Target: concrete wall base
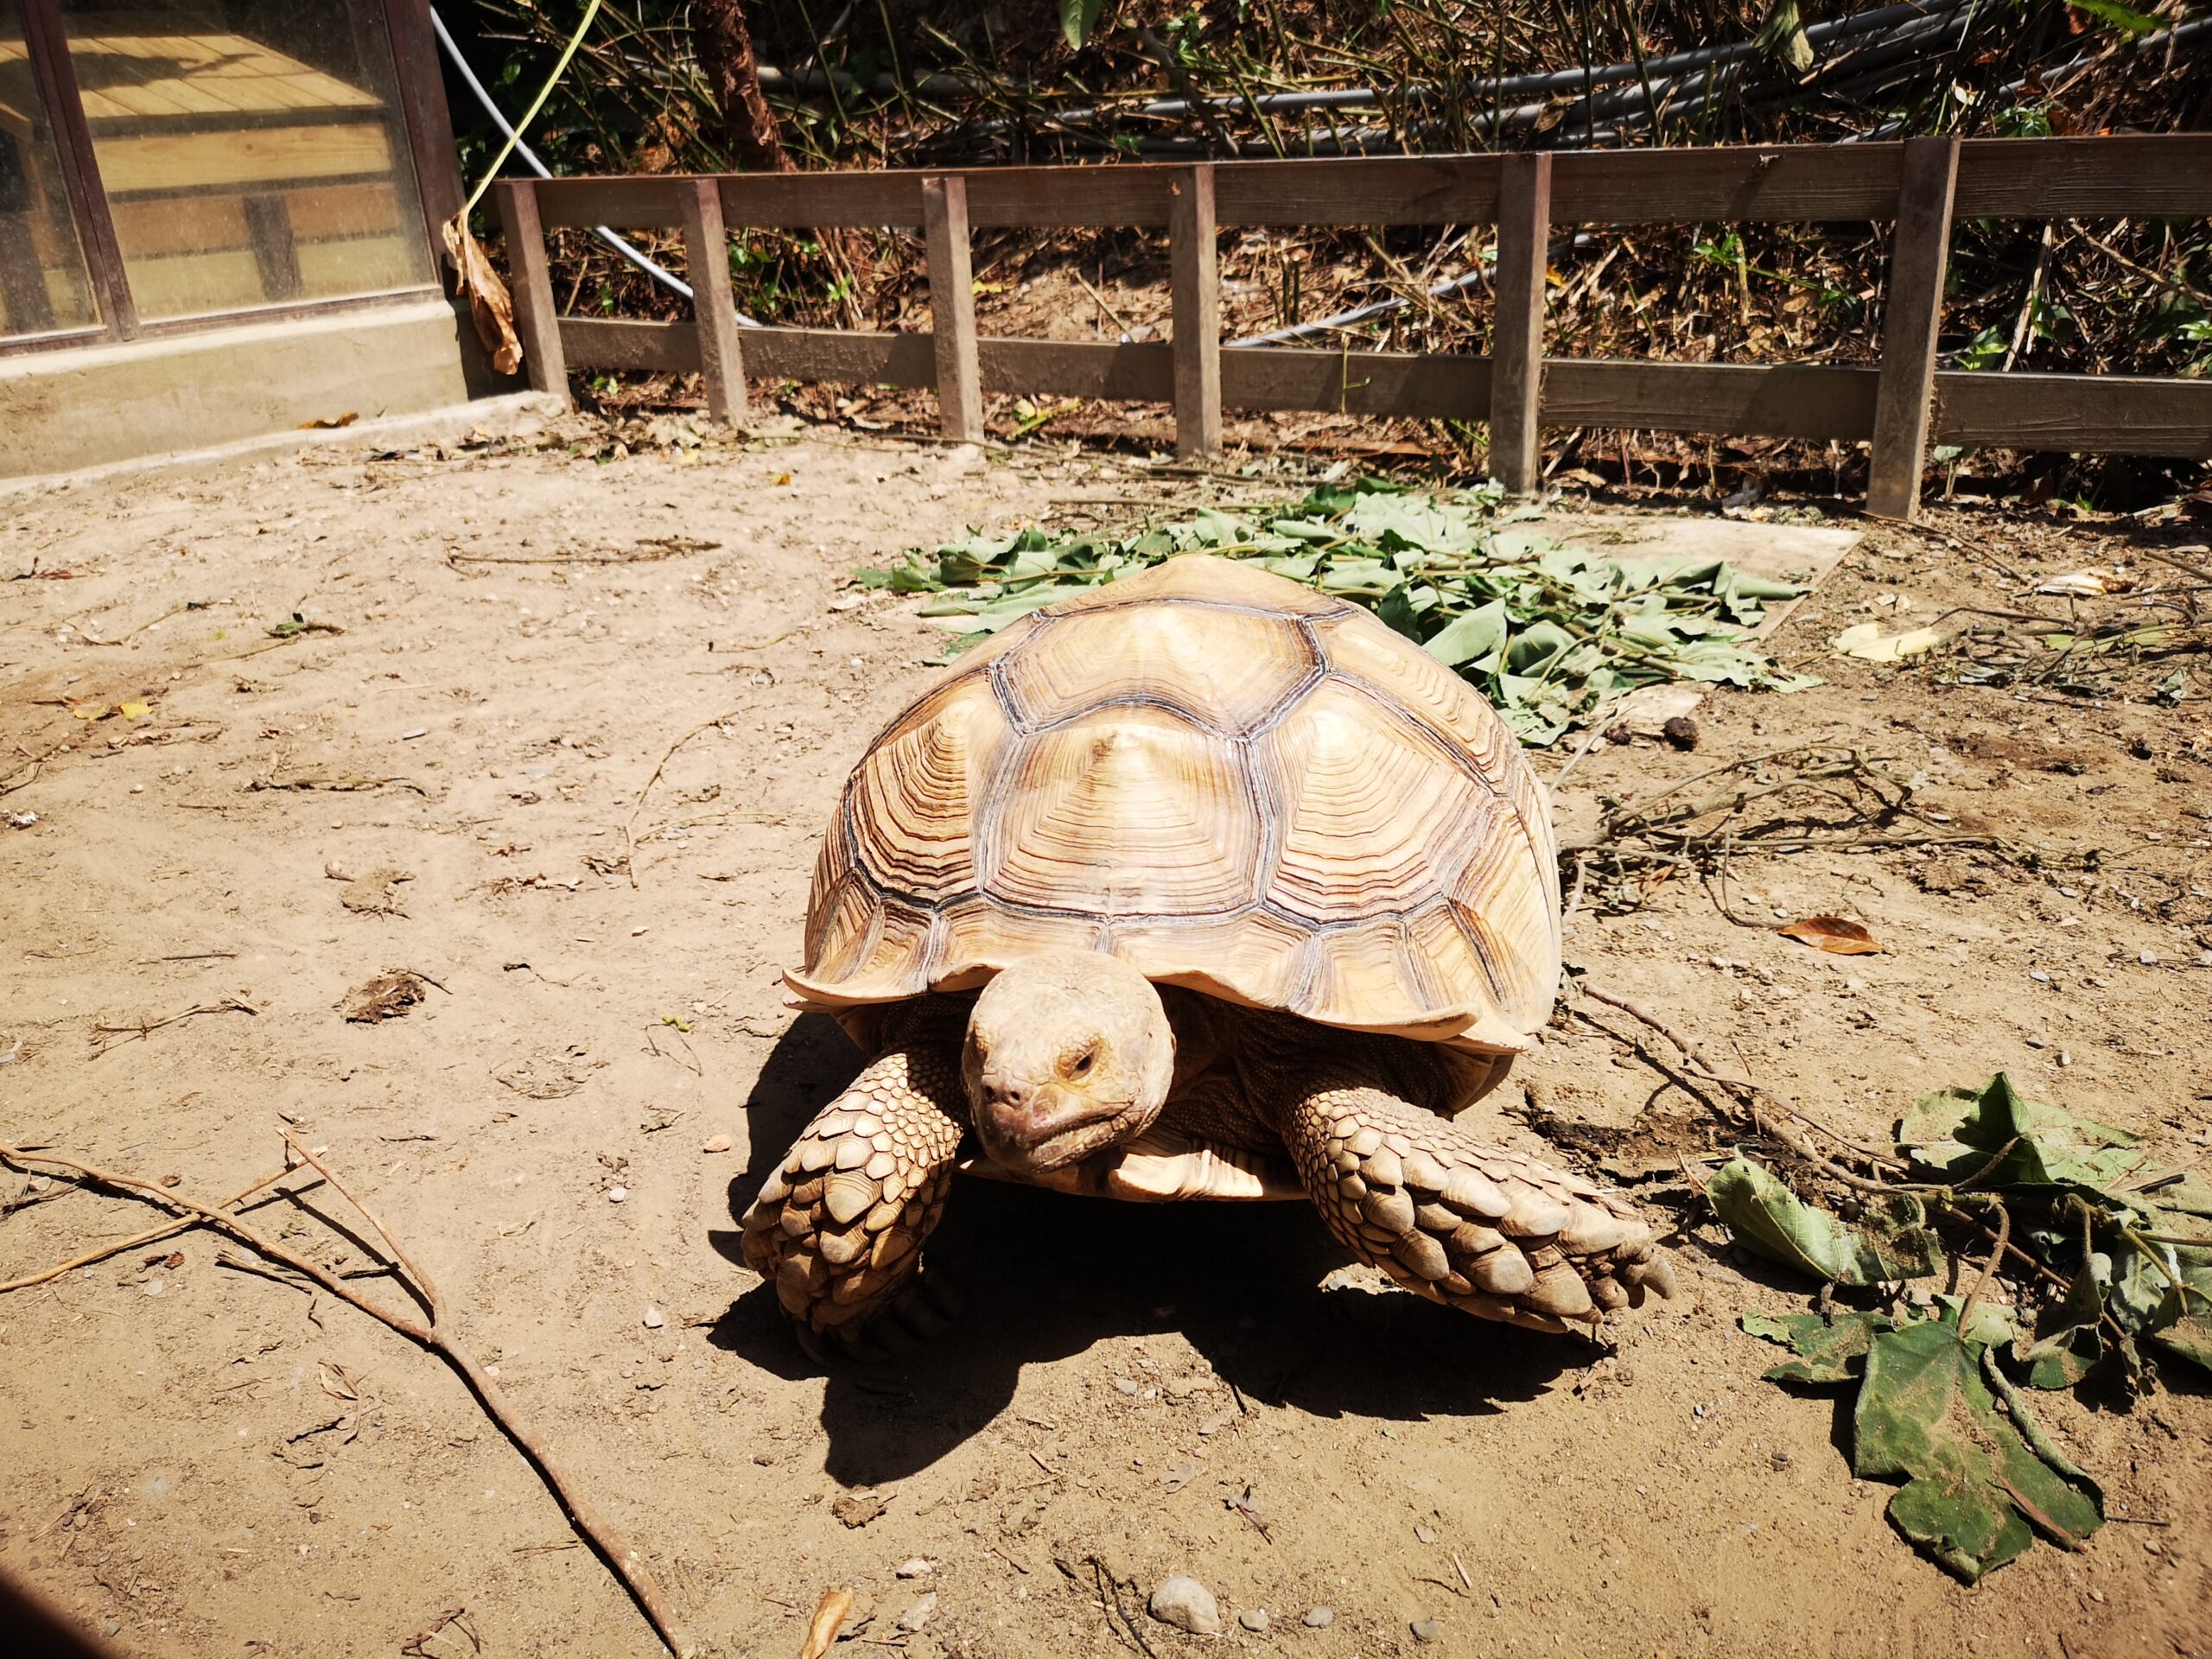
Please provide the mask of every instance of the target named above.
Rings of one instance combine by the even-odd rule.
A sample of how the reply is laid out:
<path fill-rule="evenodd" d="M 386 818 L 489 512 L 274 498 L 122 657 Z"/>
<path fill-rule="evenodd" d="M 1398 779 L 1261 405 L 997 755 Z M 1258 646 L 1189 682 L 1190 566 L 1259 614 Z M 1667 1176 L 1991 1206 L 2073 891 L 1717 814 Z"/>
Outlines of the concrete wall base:
<path fill-rule="evenodd" d="M 365 307 L 302 319 L 246 324 L 203 334 L 0 357 L 0 479 L 54 474 L 276 433 L 352 414 L 362 420 L 430 410 L 464 403 L 469 396 L 460 343 L 464 321 L 444 298 Z"/>

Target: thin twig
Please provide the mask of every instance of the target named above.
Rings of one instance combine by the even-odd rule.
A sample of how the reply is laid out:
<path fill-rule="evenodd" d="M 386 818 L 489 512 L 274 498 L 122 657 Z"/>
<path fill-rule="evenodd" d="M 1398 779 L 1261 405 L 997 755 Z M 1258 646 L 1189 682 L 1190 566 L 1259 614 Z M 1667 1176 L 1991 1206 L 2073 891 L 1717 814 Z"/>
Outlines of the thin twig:
<path fill-rule="evenodd" d="M 131 1040 L 143 1040 L 153 1032 L 197 1016 L 229 1012 L 239 1012 L 256 1016 L 260 1011 L 239 999 L 232 996 L 219 1003 L 200 1004 L 159 1020 L 131 1026 L 94 1026 L 93 1036 L 114 1039 L 96 1046 L 91 1058 L 98 1058 L 106 1052 Z"/>
<path fill-rule="evenodd" d="M 638 887 L 635 858 L 634 826 L 645 804 L 648 795 L 674 754 L 694 737 L 736 716 L 742 709 L 732 709 L 702 721 L 686 730 L 668 745 L 641 789 L 623 826 L 625 870 L 632 890 Z"/>
<path fill-rule="evenodd" d="M 1962 1338 L 1967 1333 L 1971 1316 L 1984 1290 L 1995 1273 L 2010 1244 L 2012 1222 L 2009 1209 L 2000 1202 L 1996 1205 L 1998 1217 L 1995 1245 L 1961 1306 L 1957 1328 Z"/>

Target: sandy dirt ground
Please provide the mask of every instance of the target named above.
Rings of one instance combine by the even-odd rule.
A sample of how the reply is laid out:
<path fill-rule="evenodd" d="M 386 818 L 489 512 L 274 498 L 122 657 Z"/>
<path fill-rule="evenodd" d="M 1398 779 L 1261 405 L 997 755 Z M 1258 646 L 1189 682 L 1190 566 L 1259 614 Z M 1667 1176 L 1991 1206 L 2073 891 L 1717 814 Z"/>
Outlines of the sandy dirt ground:
<path fill-rule="evenodd" d="M 806 432 L 766 442 L 497 443 L 380 454 L 358 447 L 0 498 L 0 1135 L 219 1197 L 277 1166 L 283 1127 L 326 1154 L 442 1286 L 464 1338 L 662 1579 L 680 1616 L 716 1653 L 790 1656 L 825 1586 L 855 1586 L 846 1652 L 973 1656 L 1197 1652 L 1210 1645 L 1145 1618 L 1143 1592 L 1177 1572 L 1215 1590 L 1236 1650 L 1306 1656 L 2014 1654 L 2071 1659 L 2212 1653 L 2212 1398 L 2190 1375 L 2134 1408 L 2040 1396 L 2059 1442 L 2102 1478 L 2114 1520 L 2079 1554 L 2044 1547 L 1968 1591 L 1911 1552 L 1883 1519 L 1891 1487 L 1853 1480 L 1836 1400 L 1760 1380 L 1776 1352 L 1736 1328 L 1744 1310 L 1802 1306 L 1806 1288 L 1736 1258 L 1707 1227 L 1678 1239 L 1685 1294 L 1616 1322 L 1605 1345 L 1497 1328 L 1363 1286 L 1303 1207 L 1111 1206 L 963 1181 L 933 1251 L 968 1297 L 952 1332 L 905 1361 L 827 1371 L 801 1356 L 766 1287 L 718 1252 L 740 1201 L 860 1060 L 833 1026 L 785 1010 L 778 970 L 796 958 L 815 836 L 868 735 L 925 682 L 939 634 L 907 601 L 845 587 L 853 568 L 969 526 L 1139 513 L 1138 502 L 1254 494 L 1052 448 L 1003 455 Z M 1764 748 L 1830 738 L 1891 756 L 1954 820 L 2102 866 L 2038 872 L 1988 855 L 1777 857 L 1738 868 L 1739 914 L 1855 916 L 1889 953 L 1837 959 L 1722 916 L 1694 883 L 1669 884 L 1630 914 L 1577 913 L 1567 955 L 1847 1132 L 1876 1139 L 1916 1095 L 2007 1068 L 2031 1091 L 2139 1132 L 2161 1163 L 2205 1162 L 2212 1028 L 2212 734 L 2205 708 L 2037 701 L 1821 658 L 1838 624 L 1980 602 L 2126 549 L 2120 533 L 1946 511 L 1923 532 L 1873 531 L 1777 639 L 1832 682 L 1805 696 L 1715 695 L 1694 755 L 1645 742 L 1595 749 L 1560 791 L 1561 823 L 1586 828 L 1597 804 Z M 0 1563 L 137 1655 L 651 1654 L 651 1632 L 448 1368 L 332 1298 L 223 1265 L 237 1249 L 191 1232 L 0 1299 Z M 1722 1145 L 1691 1103 L 1612 1042 L 1565 1022 L 1477 1116 L 1522 1148 Z M 9 1174 L 0 1186 L 0 1277 L 30 1273 L 156 1220 L 131 1202 Z M 302 1207 L 270 1204 L 255 1223 L 342 1272 L 371 1260 Z M 434 981 L 403 1018 L 349 1024 L 348 995 L 388 969 Z"/>

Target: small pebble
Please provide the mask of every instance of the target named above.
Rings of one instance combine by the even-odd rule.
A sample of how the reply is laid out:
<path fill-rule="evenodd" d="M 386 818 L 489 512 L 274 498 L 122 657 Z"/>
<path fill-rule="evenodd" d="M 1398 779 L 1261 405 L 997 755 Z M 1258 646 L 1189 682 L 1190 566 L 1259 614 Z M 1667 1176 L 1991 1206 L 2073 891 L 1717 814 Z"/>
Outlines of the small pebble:
<path fill-rule="evenodd" d="M 1435 1642 L 1440 1637 L 1440 1626 L 1435 1619 L 1421 1619 L 1414 1621 L 1409 1624 L 1410 1630 L 1416 1643 L 1425 1644 Z"/>
<path fill-rule="evenodd" d="M 1336 1616 L 1332 1608 L 1324 1605 L 1310 1608 L 1303 1616 L 1302 1624 L 1308 1628 L 1316 1629 L 1325 1628 L 1333 1624 Z"/>
<path fill-rule="evenodd" d="M 1262 1633 L 1269 1628 L 1270 1618 L 1265 1608 L 1252 1608 L 1240 1611 L 1237 1621 L 1243 1629 L 1255 1633 Z"/>
<path fill-rule="evenodd" d="M 607 1195 L 608 1202 L 618 1205 L 625 1202 L 629 1195 L 626 1186 L 617 1185 L 607 1189 Z"/>
<path fill-rule="evenodd" d="M 934 1614 L 938 1604 L 938 1595 L 933 1592 L 923 1595 L 900 1614 L 896 1622 L 899 1630 L 911 1634 L 920 1631 Z"/>
<path fill-rule="evenodd" d="M 664 1318 L 658 1309 L 649 1306 L 644 1313 L 642 1323 L 645 1328 L 654 1330 L 661 1329 L 664 1325 Z"/>
<path fill-rule="evenodd" d="M 2146 950 L 2139 953 L 2137 959 L 2139 964 L 2146 966 L 2158 966 L 2159 958 L 2154 951 Z"/>
<path fill-rule="evenodd" d="M 934 1572 L 937 1562 L 931 1558 L 916 1556 L 903 1562 L 895 1568 L 895 1576 L 900 1579 L 912 1579 L 929 1575 Z"/>
<path fill-rule="evenodd" d="M 1433 1545 L 1438 1536 L 1434 1530 L 1424 1525 L 1416 1524 L 1414 1529 L 1414 1533 L 1417 1541 L 1424 1545 Z"/>
<path fill-rule="evenodd" d="M 702 1143 L 702 1151 L 708 1154 L 718 1154 L 730 1151 L 734 1144 L 733 1138 L 727 1135 L 716 1135 Z"/>
<path fill-rule="evenodd" d="M 1224 1628 L 1215 1597 L 1205 1585 L 1188 1576 L 1176 1575 L 1163 1581 L 1152 1593 L 1147 1603 L 1148 1611 L 1154 1618 L 1191 1634 L 1203 1636 L 1218 1635 Z"/>

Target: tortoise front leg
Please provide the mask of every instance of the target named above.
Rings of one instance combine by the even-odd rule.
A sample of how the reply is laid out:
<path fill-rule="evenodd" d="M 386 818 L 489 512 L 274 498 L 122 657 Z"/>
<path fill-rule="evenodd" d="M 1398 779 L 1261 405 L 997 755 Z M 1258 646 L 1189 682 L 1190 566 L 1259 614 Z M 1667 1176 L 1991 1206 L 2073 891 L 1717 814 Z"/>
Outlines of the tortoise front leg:
<path fill-rule="evenodd" d="M 742 1246 L 747 1264 L 774 1285 L 780 1304 L 806 1334 L 833 1334 L 848 1344 L 874 1316 L 893 1309 L 923 1336 L 942 1327 L 942 1311 L 927 1306 L 917 1281 L 922 1244 L 940 1217 L 962 1135 L 966 1109 L 957 1048 L 918 1044 L 885 1052 L 815 1117 L 742 1219 Z M 891 1320 L 870 1332 L 893 1347 L 907 1345 Z"/>
<path fill-rule="evenodd" d="M 1357 1255 L 1416 1294 L 1480 1316 L 1557 1333 L 1573 1321 L 1595 1325 L 1604 1311 L 1641 1303 L 1647 1289 L 1673 1294 L 1672 1269 L 1630 1208 L 1581 1179 L 1478 1141 L 1459 1126 L 1370 1084 L 1354 1070 L 1333 1070 L 1308 1078 L 1281 1117 L 1281 1134 L 1331 1232 Z"/>

